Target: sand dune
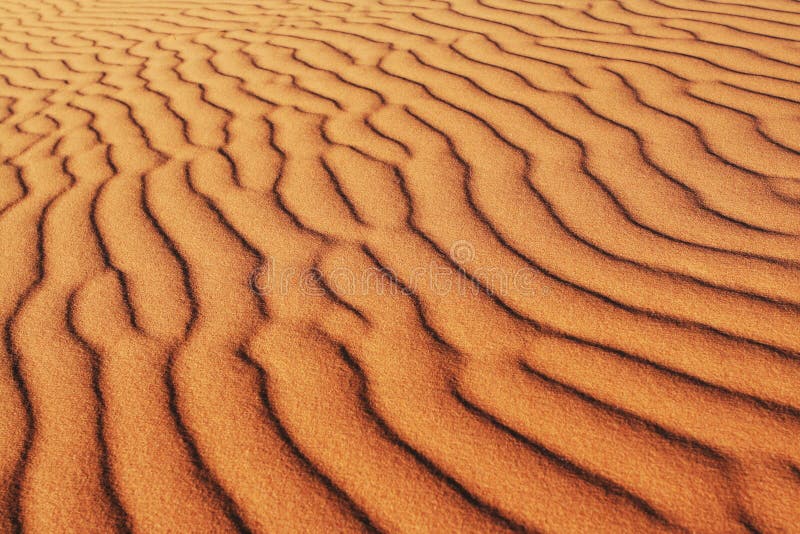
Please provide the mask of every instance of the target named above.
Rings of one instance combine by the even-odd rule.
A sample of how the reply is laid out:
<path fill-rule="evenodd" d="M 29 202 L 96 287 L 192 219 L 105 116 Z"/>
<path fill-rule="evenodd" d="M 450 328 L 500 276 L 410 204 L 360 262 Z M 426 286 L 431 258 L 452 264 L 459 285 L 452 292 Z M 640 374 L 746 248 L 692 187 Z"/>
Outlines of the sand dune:
<path fill-rule="evenodd" d="M 739 532 L 800 532 L 800 1 L 788 0 L 6 0 L 0 3 L 0 288 L 0 532 Z"/>

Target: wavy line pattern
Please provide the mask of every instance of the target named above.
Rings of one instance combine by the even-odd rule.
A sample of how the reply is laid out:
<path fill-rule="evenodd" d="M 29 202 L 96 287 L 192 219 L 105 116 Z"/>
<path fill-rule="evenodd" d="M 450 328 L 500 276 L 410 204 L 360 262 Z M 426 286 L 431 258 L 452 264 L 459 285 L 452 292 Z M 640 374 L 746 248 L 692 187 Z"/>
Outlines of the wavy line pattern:
<path fill-rule="evenodd" d="M 146 0 L 5 0 L 0 7 L 0 318 L 0 532 L 452 532 L 800 532 L 800 3 L 793 0 Z"/>

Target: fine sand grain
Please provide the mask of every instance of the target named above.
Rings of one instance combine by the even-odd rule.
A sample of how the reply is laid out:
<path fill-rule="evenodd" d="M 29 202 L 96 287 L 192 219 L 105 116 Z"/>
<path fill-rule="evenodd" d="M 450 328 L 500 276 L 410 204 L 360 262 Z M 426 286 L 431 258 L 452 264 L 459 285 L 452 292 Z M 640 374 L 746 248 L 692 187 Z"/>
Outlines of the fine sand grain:
<path fill-rule="evenodd" d="M 800 533 L 800 0 L 0 0 L 0 532 L 575 532 Z"/>

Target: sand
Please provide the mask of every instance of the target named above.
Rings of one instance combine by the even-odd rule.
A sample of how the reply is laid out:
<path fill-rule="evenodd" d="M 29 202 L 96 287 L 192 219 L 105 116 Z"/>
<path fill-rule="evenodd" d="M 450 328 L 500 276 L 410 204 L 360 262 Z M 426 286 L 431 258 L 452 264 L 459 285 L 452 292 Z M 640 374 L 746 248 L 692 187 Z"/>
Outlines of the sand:
<path fill-rule="evenodd" d="M 0 494 L 0 532 L 607 532 L 800 533 L 800 2 L 791 0 L 4 0 L 0 4 Z"/>

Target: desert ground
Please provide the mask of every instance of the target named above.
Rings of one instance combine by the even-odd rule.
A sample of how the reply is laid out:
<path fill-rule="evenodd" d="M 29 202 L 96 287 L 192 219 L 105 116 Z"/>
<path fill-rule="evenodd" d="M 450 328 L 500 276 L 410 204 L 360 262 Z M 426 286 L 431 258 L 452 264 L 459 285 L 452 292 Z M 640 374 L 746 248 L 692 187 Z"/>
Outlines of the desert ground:
<path fill-rule="evenodd" d="M 800 533 L 800 1 L 784 0 L 1 0 L 0 16 L 0 532 L 258 532 Z"/>

